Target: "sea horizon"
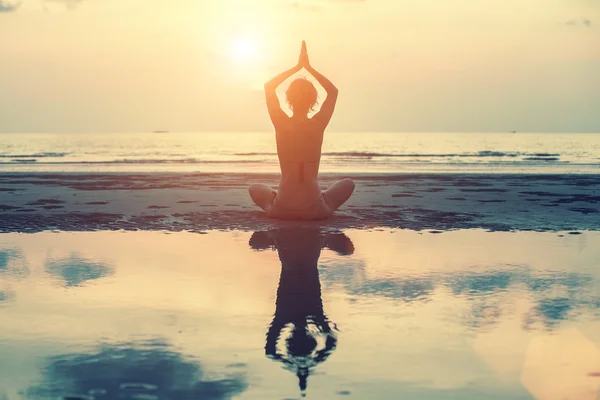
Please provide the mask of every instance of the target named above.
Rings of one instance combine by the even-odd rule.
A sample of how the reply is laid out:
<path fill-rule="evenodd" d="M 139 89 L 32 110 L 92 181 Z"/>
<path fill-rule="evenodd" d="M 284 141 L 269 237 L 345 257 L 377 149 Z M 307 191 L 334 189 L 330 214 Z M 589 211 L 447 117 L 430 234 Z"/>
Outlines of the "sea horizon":
<path fill-rule="evenodd" d="M 376 173 L 454 173 L 593 174 L 600 173 L 600 134 L 588 133 L 537 133 L 365 132 L 326 132 L 323 143 L 320 172 L 325 173 L 365 174 Z M 170 172 L 277 173 L 279 169 L 273 132 L 161 132 L 144 133 L 52 133 L 0 134 L 0 172 Z"/>

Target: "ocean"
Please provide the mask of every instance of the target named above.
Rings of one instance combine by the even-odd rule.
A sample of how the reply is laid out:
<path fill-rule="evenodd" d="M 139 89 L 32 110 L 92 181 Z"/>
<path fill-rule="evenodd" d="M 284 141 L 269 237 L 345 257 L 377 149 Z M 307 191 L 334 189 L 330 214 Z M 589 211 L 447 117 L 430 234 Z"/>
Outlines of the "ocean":
<path fill-rule="evenodd" d="M 330 173 L 517 173 L 522 174 L 537 173 L 600 174 L 600 133 L 382 133 L 372 132 L 356 133 L 326 132 L 323 145 L 321 172 Z M 178 133 L 174 132 L 118 133 L 0 134 L 0 172 L 275 172 L 279 170 L 273 132 Z"/>

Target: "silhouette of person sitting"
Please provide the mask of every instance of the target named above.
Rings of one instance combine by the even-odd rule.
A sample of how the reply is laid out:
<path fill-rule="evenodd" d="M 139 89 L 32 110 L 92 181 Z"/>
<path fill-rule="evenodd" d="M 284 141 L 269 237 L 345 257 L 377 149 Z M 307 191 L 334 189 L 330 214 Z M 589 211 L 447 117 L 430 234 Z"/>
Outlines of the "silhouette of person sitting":
<path fill-rule="evenodd" d="M 297 65 L 281 73 L 265 84 L 266 103 L 270 117 L 275 129 L 277 149 L 281 172 L 281 176 L 278 191 L 264 184 L 253 184 L 249 189 L 249 193 L 254 203 L 263 209 L 268 217 L 283 219 L 320 220 L 331 217 L 336 210 L 349 199 L 355 188 L 354 182 L 347 178 L 337 182 L 322 193 L 318 178 L 324 132 L 333 115 L 339 91 L 332 82 L 313 68 L 310 64 L 306 45 L 303 41 L 299 60 Z M 317 91 L 312 82 L 302 77 L 292 82 L 286 92 L 286 99 L 294 115 L 290 117 L 282 110 L 276 91 L 277 87 L 302 69 L 310 73 L 327 92 L 327 96 L 319 111 L 312 117 L 307 116 L 317 104 Z"/>
<path fill-rule="evenodd" d="M 342 255 L 351 255 L 354 250 L 353 244 L 345 234 L 321 234 L 318 228 L 294 227 L 254 233 L 250 240 L 250 246 L 257 250 L 272 248 L 277 250 L 282 266 L 277 294 L 275 314 L 266 336 L 265 352 L 267 357 L 282 362 L 286 368 L 297 375 L 301 392 L 305 395 L 308 377 L 314 367 L 326 360 L 335 349 L 337 343 L 336 326 L 324 315 L 318 269 L 318 262 L 322 248 L 328 248 Z"/>

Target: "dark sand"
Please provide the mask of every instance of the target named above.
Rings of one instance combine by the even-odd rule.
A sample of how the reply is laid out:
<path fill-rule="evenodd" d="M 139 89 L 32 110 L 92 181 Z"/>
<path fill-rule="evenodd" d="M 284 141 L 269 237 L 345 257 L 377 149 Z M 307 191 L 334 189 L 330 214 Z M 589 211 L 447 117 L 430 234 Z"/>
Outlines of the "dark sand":
<path fill-rule="evenodd" d="M 277 187 L 277 174 L 180 174 L 150 173 L 144 174 L 0 173 L 0 232 L 35 232 L 47 230 L 81 231 L 98 230 L 156 230 L 201 232 L 208 230 L 254 230 L 292 223 L 267 219 L 259 208 L 253 205 L 247 193 L 247 187 L 252 183 L 264 183 Z M 337 213 L 333 219 L 319 222 L 296 222 L 292 224 L 313 224 L 332 229 L 351 228 L 366 229 L 380 227 L 420 230 L 441 230 L 479 228 L 497 231 L 525 230 L 558 231 L 600 230 L 600 175 L 407 174 L 399 175 L 367 175 L 351 176 L 357 185 L 355 194 Z M 321 180 L 324 188 L 339 179 L 341 175 L 324 175 Z"/>

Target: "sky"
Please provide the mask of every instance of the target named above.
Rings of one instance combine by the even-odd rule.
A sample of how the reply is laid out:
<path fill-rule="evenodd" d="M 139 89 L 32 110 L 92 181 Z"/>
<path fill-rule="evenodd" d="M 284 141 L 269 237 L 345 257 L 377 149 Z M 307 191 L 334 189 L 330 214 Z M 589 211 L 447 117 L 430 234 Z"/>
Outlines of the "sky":
<path fill-rule="evenodd" d="M 302 39 L 307 41 L 311 64 L 334 82 L 341 92 L 329 131 L 518 132 L 600 132 L 600 0 L 113 0 L 0 0 L 0 132 L 141 132 L 159 130 L 182 131 L 272 131 L 265 105 L 262 85 L 275 74 L 296 64 Z"/>

